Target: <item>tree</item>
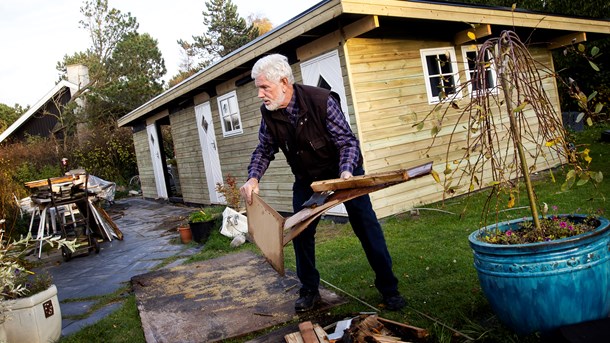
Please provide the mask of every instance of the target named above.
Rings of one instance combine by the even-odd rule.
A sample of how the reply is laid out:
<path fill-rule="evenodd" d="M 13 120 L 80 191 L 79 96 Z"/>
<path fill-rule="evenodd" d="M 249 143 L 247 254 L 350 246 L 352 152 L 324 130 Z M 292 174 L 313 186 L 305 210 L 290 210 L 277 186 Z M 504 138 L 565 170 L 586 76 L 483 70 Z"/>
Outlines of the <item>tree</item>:
<path fill-rule="evenodd" d="M 128 33 L 117 44 L 112 54 L 106 63 L 106 80 L 99 85 L 94 86 L 88 100 L 107 103 L 105 113 L 109 113 L 114 120 L 124 115 L 161 92 L 163 88 L 162 78 L 166 71 L 164 62 L 156 40 L 148 34 Z M 103 116 L 102 121 L 108 121 L 109 117 Z"/>
<path fill-rule="evenodd" d="M 0 133 L 4 131 L 14 122 L 21 116 L 21 114 L 25 112 L 17 103 L 15 107 L 11 107 L 5 104 L 0 103 Z"/>
<path fill-rule="evenodd" d="M 207 10 L 202 12 L 204 17 L 203 22 L 207 29 L 201 36 L 193 36 L 193 41 L 192 45 L 200 59 L 199 69 L 204 68 L 220 58 L 225 56 L 254 39 L 259 35 L 256 27 L 247 24 L 246 20 L 238 15 L 236 6 L 229 0 L 209 0 L 205 3 Z M 179 40 L 178 44 L 182 47 L 189 45 L 183 40 Z"/>
<path fill-rule="evenodd" d="M 250 14 L 247 19 L 248 23 L 255 27 L 258 31 L 258 35 L 263 35 L 273 29 L 273 25 L 269 19 L 268 18 L 253 14 Z"/>

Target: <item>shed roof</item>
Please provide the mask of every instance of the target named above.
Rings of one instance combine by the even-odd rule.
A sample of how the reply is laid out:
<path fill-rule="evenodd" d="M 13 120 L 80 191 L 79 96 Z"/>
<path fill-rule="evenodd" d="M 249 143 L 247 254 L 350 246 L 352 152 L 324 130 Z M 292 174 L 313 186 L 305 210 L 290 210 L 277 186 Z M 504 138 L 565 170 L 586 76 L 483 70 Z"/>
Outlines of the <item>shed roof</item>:
<path fill-rule="evenodd" d="M 43 107 L 56 95 L 62 92 L 67 87 L 73 95 L 78 89 L 78 85 L 75 84 L 66 80 L 62 80 L 58 83 L 27 111 L 22 115 L 11 125 L 4 131 L 0 135 L 0 143 L 10 136 L 18 129 L 23 125 L 35 114 Z"/>
<path fill-rule="evenodd" d="M 568 17 L 520 10 L 514 11 L 509 8 L 426 1 L 377 0 L 373 2 L 366 0 L 324 0 L 269 32 L 245 45 L 211 65 L 145 103 L 118 120 L 118 126 L 132 126 L 144 119 L 161 111 L 181 104 L 199 93 L 204 92 L 214 95 L 216 85 L 241 75 L 250 70 L 256 59 L 268 53 L 282 51 L 293 63 L 297 59 L 295 51 L 299 47 L 368 16 L 379 16 L 380 27 L 366 34 L 371 37 L 385 37 L 412 28 L 430 35 L 440 32 L 457 32 L 475 24 L 490 24 L 512 29 L 534 28 L 540 42 L 549 37 L 549 33 L 553 31 L 555 36 L 576 32 L 610 34 L 610 21 Z M 439 31 L 439 24 L 443 29 Z"/>

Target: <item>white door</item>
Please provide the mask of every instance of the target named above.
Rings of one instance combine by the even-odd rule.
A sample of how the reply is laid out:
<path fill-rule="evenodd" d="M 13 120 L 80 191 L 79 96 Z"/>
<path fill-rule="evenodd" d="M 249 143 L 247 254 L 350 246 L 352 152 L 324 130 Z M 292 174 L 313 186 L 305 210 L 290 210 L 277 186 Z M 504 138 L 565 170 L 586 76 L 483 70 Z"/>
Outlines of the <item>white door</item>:
<path fill-rule="evenodd" d="M 222 197 L 216 190 L 217 183 L 223 183 L 222 175 L 212 117 L 211 109 L 209 101 L 196 106 L 195 111 L 199 137 L 206 176 L 209 194 L 211 203 L 222 203 L 221 199 Z"/>
<path fill-rule="evenodd" d="M 326 88 L 336 92 L 340 97 L 342 110 L 349 124 L 349 116 L 347 110 L 347 103 L 340 61 L 338 51 L 335 50 L 301 63 L 301 71 L 304 84 L 309 85 Z M 346 215 L 347 213 L 343 203 L 330 209 L 327 214 L 336 215 Z"/>
<path fill-rule="evenodd" d="M 157 196 L 161 198 L 168 198 L 167 190 L 165 180 L 165 175 L 163 171 L 163 163 L 161 159 L 162 157 L 160 149 L 161 145 L 159 141 L 159 137 L 156 129 L 156 125 L 153 123 L 148 125 L 147 126 L 147 131 L 149 147 L 151 154 L 152 163 L 155 180 L 156 190 L 157 188 Z"/>

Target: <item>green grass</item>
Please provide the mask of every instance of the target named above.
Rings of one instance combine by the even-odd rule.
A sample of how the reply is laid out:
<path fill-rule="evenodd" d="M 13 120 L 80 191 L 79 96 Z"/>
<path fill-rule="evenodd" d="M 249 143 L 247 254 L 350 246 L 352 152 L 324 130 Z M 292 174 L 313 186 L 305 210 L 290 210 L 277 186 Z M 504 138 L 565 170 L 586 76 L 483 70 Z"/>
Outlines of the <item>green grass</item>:
<path fill-rule="evenodd" d="M 431 333 L 430 342 L 461 342 L 467 340 L 456 331 L 482 342 L 537 342 L 541 339 L 536 335 L 520 337 L 505 329 L 494 316 L 480 289 L 467 236 L 482 225 L 479 210 L 487 197 L 486 191 L 467 197 L 461 197 L 425 206 L 429 209 L 440 209 L 445 212 L 422 209 L 418 215 L 403 214 L 386 218 L 381 221 L 399 282 L 400 291 L 408 301 L 408 308 L 403 313 L 381 312 L 382 317 L 428 329 Z M 317 264 L 326 287 L 350 299 L 344 291 L 377 308 L 381 299 L 373 284 L 373 276 L 359 243 L 348 224 L 339 224 L 323 220 L 318 228 L 317 239 Z M 607 218 L 608 204 L 603 194 L 610 194 L 610 174 L 596 191 L 589 185 L 574 188 L 567 192 L 560 192 L 562 170 L 555 170 L 556 183 L 552 183 L 547 172 L 536 177 L 536 192 L 541 201 L 558 207 L 560 213 L 604 211 Z M 76 335 L 65 338 L 61 342 L 99 341 L 100 336 L 109 342 L 142 341 L 143 336 L 133 296 L 130 296 L 121 310 L 97 324 L 83 330 Z M 591 143 L 592 170 L 610 171 L 610 145 L 596 141 L 602 130 L 610 128 L 608 126 L 579 134 L 579 140 Z M 190 258 L 189 262 L 204 260 L 247 249 L 259 253 L 258 249 L 252 244 L 247 244 L 235 249 L 229 246 L 230 240 L 214 231 L 202 252 Z M 323 316 L 330 318 L 344 318 L 360 311 L 372 310 L 353 298 L 348 304 L 334 308 Z M 528 216 L 527 211 L 518 209 L 502 212 L 500 220 Z M 286 269 L 294 270 L 294 254 L 289 244 L 284 250 Z M 231 342 L 241 342 L 263 334 L 260 332 Z M 526 206 L 524 195 L 517 201 L 516 208 Z M 469 209 L 462 214 L 465 205 Z"/>

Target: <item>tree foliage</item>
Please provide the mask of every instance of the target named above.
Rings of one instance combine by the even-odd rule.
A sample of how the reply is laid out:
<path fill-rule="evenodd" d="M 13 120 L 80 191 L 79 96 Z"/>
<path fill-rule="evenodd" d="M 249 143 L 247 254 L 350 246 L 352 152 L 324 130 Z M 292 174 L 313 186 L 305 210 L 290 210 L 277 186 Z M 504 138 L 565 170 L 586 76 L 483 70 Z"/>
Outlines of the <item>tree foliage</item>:
<path fill-rule="evenodd" d="M 199 65 L 197 69 L 205 68 L 215 61 L 225 56 L 259 36 L 258 29 L 252 24 L 248 24 L 244 18 L 240 17 L 237 11 L 237 6 L 233 4 L 231 0 L 209 0 L 205 3 L 207 10 L 202 11 L 203 17 L 203 23 L 207 30 L 201 36 L 193 36 L 193 44 L 188 43 L 183 40 L 179 40 L 178 43 L 184 50 L 185 45 L 193 48 L 200 60 Z"/>
<path fill-rule="evenodd" d="M 24 111 L 19 105 L 15 105 L 15 107 L 11 107 L 5 104 L 0 103 L 0 133 L 6 130 L 13 122 L 17 120 Z"/>

